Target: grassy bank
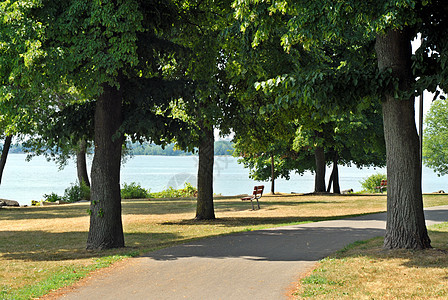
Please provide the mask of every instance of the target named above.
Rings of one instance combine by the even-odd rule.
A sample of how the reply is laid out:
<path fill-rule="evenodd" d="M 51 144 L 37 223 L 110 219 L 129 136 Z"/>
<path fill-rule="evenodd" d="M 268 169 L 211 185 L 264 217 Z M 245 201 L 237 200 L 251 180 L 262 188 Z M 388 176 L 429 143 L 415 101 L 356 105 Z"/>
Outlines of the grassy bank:
<path fill-rule="evenodd" d="M 387 251 L 382 249 L 383 238 L 377 238 L 367 241 L 357 242 L 331 256 L 320 261 L 316 269 L 308 276 L 301 280 L 294 295 L 294 299 L 448 299 L 448 222 L 429 227 L 429 234 L 434 248 L 422 251 L 400 250 L 391 250 Z"/>
<path fill-rule="evenodd" d="M 96 252 L 86 251 L 85 246 L 90 218 L 87 213 L 88 204 L 77 204 L 61 206 L 0 209 L 0 298 L 25 299 L 42 295 L 55 288 L 66 285 L 84 276 L 92 270 L 109 265 L 115 261 L 156 249 L 195 239 L 248 230 L 279 226 L 285 224 L 308 222 L 345 217 L 350 215 L 385 211 L 386 199 L 384 195 L 316 196 L 283 195 L 279 196 L 263 196 L 261 203 L 262 210 L 250 211 L 250 203 L 241 201 L 236 198 L 219 198 L 215 202 L 217 221 L 197 222 L 192 220 L 195 212 L 195 199 L 157 200 L 131 200 L 123 201 L 123 221 L 127 248 Z M 429 195 L 425 197 L 425 206 L 448 204 L 448 195 Z"/>

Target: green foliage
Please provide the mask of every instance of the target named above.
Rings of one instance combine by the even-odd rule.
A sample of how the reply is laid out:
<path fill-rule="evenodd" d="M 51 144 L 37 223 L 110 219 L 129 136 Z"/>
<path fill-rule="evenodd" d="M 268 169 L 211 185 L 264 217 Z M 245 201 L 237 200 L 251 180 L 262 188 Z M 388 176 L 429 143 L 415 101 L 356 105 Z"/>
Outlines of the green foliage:
<path fill-rule="evenodd" d="M 51 202 L 62 201 L 71 203 L 76 202 L 82 200 L 90 200 L 90 188 L 83 182 L 80 184 L 76 183 L 72 184 L 71 185 L 70 187 L 66 188 L 64 192 L 64 196 L 60 196 L 55 193 L 47 194 L 43 194 L 44 201 Z M 39 202 L 34 201 L 32 205 L 39 205 Z"/>
<path fill-rule="evenodd" d="M 76 183 L 65 189 L 63 200 L 71 203 L 76 202 L 82 200 L 90 200 L 90 188 L 83 182 L 80 184 Z"/>
<path fill-rule="evenodd" d="M 365 190 L 369 192 L 375 192 L 376 190 L 375 188 L 381 185 L 381 180 L 386 180 L 387 178 L 385 174 L 383 174 L 377 173 L 370 176 L 360 182 L 364 190 Z"/>
<path fill-rule="evenodd" d="M 225 155 L 233 155 L 234 149 L 234 145 L 232 142 L 228 141 L 215 141 L 214 146 L 214 155 L 224 156 Z"/>
<path fill-rule="evenodd" d="M 134 199 L 149 198 L 149 190 L 144 189 L 140 184 L 133 182 L 129 184 L 125 183 L 121 189 L 121 198 L 124 199 Z"/>
<path fill-rule="evenodd" d="M 196 188 L 189 183 L 186 183 L 184 188 L 182 189 L 174 189 L 173 187 L 169 187 L 169 188 L 165 190 L 160 192 L 152 193 L 149 196 L 152 198 L 169 198 L 190 197 L 194 197 L 197 192 L 197 188 Z"/>
<path fill-rule="evenodd" d="M 169 188 L 160 192 L 150 193 L 150 189 L 146 190 L 137 183 L 133 182 L 130 184 L 125 183 L 121 191 L 121 195 L 122 199 L 130 199 L 153 198 L 173 198 L 186 197 L 190 197 L 194 196 L 197 192 L 197 188 L 196 188 L 189 183 L 185 184 L 184 188 L 180 189 L 174 189 L 173 187 L 169 187 Z"/>
<path fill-rule="evenodd" d="M 45 194 L 43 195 L 44 201 L 48 202 L 52 202 L 61 201 L 63 200 L 63 197 L 60 196 L 53 192 L 49 194 Z"/>
<path fill-rule="evenodd" d="M 445 99 L 440 99 L 433 102 L 429 111 L 425 119 L 425 124 L 423 146 L 423 160 L 425 165 L 437 172 L 439 176 L 448 174 L 448 101 Z"/>

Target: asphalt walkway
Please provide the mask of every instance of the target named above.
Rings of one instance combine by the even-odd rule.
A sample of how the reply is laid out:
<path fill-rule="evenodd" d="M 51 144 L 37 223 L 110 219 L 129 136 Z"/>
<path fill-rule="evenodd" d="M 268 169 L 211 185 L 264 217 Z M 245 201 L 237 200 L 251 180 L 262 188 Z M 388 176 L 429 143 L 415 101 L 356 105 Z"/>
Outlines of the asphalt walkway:
<path fill-rule="evenodd" d="M 216 299 L 285 299 L 289 290 L 300 275 L 310 270 L 317 261 L 353 242 L 385 235 L 385 214 L 375 214 L 341 220 L 327 221 L 235 234 L 205 239 L 149 253 L 142 257 L 130 259 L 110 272 L 101 272 L 61 297 L 61 299 L 201 299 L 207 300 Z M 424 210 L 428 225 L 448 221 L 448 206 L 441 206 Z"/>

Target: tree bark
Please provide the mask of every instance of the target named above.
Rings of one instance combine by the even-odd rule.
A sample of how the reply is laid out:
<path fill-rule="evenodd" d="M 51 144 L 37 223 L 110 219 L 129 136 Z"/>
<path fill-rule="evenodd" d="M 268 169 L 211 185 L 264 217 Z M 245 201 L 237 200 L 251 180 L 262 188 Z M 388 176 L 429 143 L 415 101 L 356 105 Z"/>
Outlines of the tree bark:
<path fill-rule="evenodd" d="M 314 192 L 326 192 L 325 177 L 325 170 L 326 166 L 325 161 L 325 157 L 324 148 L 322 147 L 316 147 L 315 150 L 315 161 L 316 165 L 315 182 L 315 188 Z"/>
<path fill-rule="evenodd" d="M 274 156 L 275 155 L 271 154 L 271 185 L 271 193 L 274 194 L 275 194 L 275 171 L 274 160 Z"/>
<path fill-rule="evenodd" d="M 80 185 L 83 181 L 86 186 L 90 187 L 90 183 L 88 174 L 87 165 L 86 155 L 87 149 L 87 144 L 86 140 L 81 140 L 79 143 L 79 148 L 77 151 L 77 161 L 76 159 L 77 167 L 77 174 L 79 183 Z"/>
<path fill-rule="evenodd" d="M 7 158 L 11 144 L 12 140 L 12 135 L 7 135 L 9 136 L 6 136 L 2 151 L 2 152 L 0 160 L 0 184 L 1 182 L 3 173 L 6 163 Z"/>
<path fill-rule="evenodd" d="M 92 166 L 92 178 L 90 215 L 90 225 L 87 243 L 87 249 L 104 249 L 124 247 L 124 239 L 121 215 L 120 176 L 121 152 L 123 140 L 123 135 L 119 133 L 119 129 L 122 123 L 122 93 L 114 87 L 105 84 L 103 87 L 103 93 L 98 99 L 96 104 L 95 119 L 95 151 Z"/>
<path fill-rule="evenodd" d="M 197 201 L 196 220 L 206 220 L 215 219 L 213 196 L 213 176 L 214 154 L 214 135 L 213 128 L 209 128 L 202 123 L 200 126 L 203 132 L 203 136 L 199 146 L 199 160 L 197 181 L 198 191 Z"/>
<path fill-rule="evenodd" d="M 387 204 L 387 222 L 384 249 L 422 249 L 431 247 L 424 219 L 421 183 L 421 166 L 419 156 L 419 141 L 415 123 L 414 100 L 412 96 L 408 99 L 395 99 L 392 92 L 386 92 L 382 105 L 387 159 L 387 177 L 388 181 Z M 394 76 L 399 79 L 400 90 L 405 91 L 412 87 L 413 78 L 411 70 L 411 51 L 410 36 L 404 31 L 390 30 L 385 34 L 377 37 L 375 49 L 377 54 L 378 64 L 380 70 L 391 68 Z"/>

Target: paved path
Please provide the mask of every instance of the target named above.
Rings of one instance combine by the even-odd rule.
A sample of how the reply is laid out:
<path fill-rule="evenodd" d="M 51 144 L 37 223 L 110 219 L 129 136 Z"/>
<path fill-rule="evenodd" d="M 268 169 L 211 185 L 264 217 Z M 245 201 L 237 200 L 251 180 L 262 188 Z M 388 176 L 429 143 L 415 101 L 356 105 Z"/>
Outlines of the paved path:
<path fill-rule="evenodd" d="M 385 214 L 375 214 L 341 220 L 319 222 L 229 235 L 201 240 L 153 252 L 141 257 L 131 259 L 109 272 L 100 273 L 81 287 L 77 287 L 60 299 L 235 299 L 285 299 L 288 290 L 301 274 L 310 270 L 317 261 L 353 242 L 384 235 L 385 221 Z M 425 210 L 427 224 L 431 224 L 448 221 L 448 205 Z"/>

